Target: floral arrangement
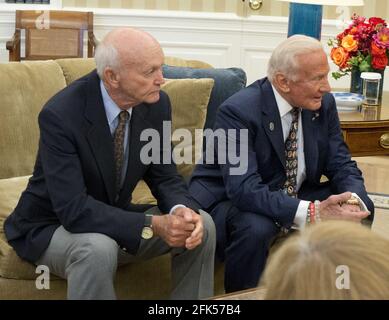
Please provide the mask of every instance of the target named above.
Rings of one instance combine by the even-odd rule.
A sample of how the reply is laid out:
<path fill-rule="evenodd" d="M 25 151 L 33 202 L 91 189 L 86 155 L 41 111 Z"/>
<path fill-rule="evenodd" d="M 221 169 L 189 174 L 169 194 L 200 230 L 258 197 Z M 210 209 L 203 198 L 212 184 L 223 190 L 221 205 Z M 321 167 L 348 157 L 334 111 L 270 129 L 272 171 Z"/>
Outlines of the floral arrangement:
<path fill-rule="evenodd" d="M 339 67 L 339 71 L 331 73 L 336 80 L 355 69 L 361 72 L 377 71 L 384 70 L 388 64 L 389 44 L 389 29 L 385 20 L 377 17 L 366 18 L 354 14 L 350 25 L 341 33 L 337 35 L 336 39 L 330 39 L 328 45 L 332 48 L 330 56 L 334 63 Z"/>

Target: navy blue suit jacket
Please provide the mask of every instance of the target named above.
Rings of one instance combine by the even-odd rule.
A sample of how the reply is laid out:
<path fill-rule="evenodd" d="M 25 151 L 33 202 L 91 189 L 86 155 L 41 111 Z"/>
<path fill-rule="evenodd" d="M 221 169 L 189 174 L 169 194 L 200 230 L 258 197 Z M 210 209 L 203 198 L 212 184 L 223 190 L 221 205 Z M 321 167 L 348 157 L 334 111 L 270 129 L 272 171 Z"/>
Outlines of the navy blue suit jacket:
<path fill-rule="evenodd" d="M 283 226 L 288 227 L 292 225 L 298 205 L 300 200 L 287 196 L 282 190 L 286 178 L 285 169 L 285 148 L 279 111 L 270 82 L 264 78 L 243 89 L 225 101 L 219 108 L 214 129 L 248 129 L 248 166 L 246 174 L 236 175 L 230 175 L 230 168 L 237 167 L 227 160 L 225 164 L 221 163 L 216 159 L 214 164 L 198 164 L 195 169 L 190 182 L 190 191 L 192 195 L 206 210 L 213 207 L 222 201 L 229 200 L 241 211 L 254 212 L 268 217 Z M 329 185 L 333 194 L 349 191 L 357 193 L 373 213 L 374 207 L 366 192 L 363 179 L 360 171 L 350 157 L 349 151 L 343 139 L 335 102 L 331 94 L 327 94 L 323 97 L 321 109 L 315 112 L 307 110 L 302 110 L 302 120 L 306 169 L 306 179 L 299 191 L 299 199 L 311 200 L 313 190 L 320 188 L 320 179 L 323 174 L 329 178 Z M 239 150 L 239 138 L 237 140 L 237 150 Z M 214 153 L 217 154 L 217 146 Z"/>
<path fill-rule="evenodd" d="M 95 71 L 73 83 L 50 99 L 39 114 L 40 140 L 34 172 L 14 211 L 7 219 L 4 226 L 7 239 L 21 257 L 34 263 L 47 247 L 56 228 L 61 225 L 71 233 L 101 233 L 110 237 L 133 254 L 137 251 L 144 222 L 144 206 L 131 205 L 131 194 L 140 179 L 145 179 L 157 201 L 161 212 L 167 213 L 175 204 L 182 204 L 197 209 L 187 190 L 185 183 L 176 170 L 175 164 L 143 164 L 140 158 L 140 150 L 148 141 L 140 141 L 140 134 L 144 129 L 153 128 L 162 136 L 162 123 L 171 119 L 171 111 L 169 97 L 161 91 L 160 100 L 154 104 L 140 104 L 133 109 L 130 123 L 129 146 L 129 157 L 125 182 L 118 199 L 115 194 L 115 168 L 113 142 L 104 108 L 100 87 L 100 79 Z M 164 146 L 161 138 L 161 161 Z"/>

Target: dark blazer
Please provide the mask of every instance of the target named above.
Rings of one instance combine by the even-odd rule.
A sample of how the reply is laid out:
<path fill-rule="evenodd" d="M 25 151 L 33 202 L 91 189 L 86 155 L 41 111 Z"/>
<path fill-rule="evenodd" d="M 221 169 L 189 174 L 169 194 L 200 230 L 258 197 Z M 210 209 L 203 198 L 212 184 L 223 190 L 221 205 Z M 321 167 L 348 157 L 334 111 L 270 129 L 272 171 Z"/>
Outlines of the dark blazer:
<path fill-rule="evenodd" d="M 14 211 L 7 219 L 4 226 L 7 239 L 21 257 L 34 263 L 47 247 L 56 228 L 61 225 L 71 233 L 101 233 L 110 237 L 132 254 L 136 253 L 141 239 L 140 234 L 144 224 L 144 214 L 145 206 L 130 205 L 132 192 L 139 180 L 144 179 L 157 199 L 161 212 L 166 213 L 176 204 L 183 204 L 197 210 L 187 190 L 185 183 L 176 170 L 175 164 L 143 164 L 140 159 L 140 150 L 149 141 L 140 141 L 141 132 L 145 129 L 152 128 L 158 131 L 162 138 L 162 121 L 169 121 L 171 117 L 170 101 L 167 95 L 161 91 L 160 100 L 154 104 L 142 104 L 133 108 L 130 124 L 129 157 L 125 182 L 119 198 L 115 200 L 115 167 L 112 136 L 109 129 L 100 89 L 100 79 L 95 71 L 76 81 L 50 99 L 39 114 L 40 140 L 34 172 Z M 161 138 L 160 146 L 161 162 L 164 145 Z"/>
<path fill-rule="evenodd" d="M 264 78 L 243 89 L 224 102 L 219 109 L 216 119 L 214 129 L 248 129 L 248 164 L 247 173 L 240 175 L 230 175 L 230 168 L 235 166 L 230 163 L 227 158 L 226 164 L 218 163 L 217 159 L 214 164 L 198 164 L 195 169 L 190 182 L 190 191 L 192 195 L 205 209 L 210 211 L 217 204 L 228 199 L 241 211 L 255 212 L 269 217 L 282 226 L 289 227 L 293 222 L 299 201 L 284 194 L 281 190 L 286 180 L 285 167 L 285 151 L 280 115 L 270 82 Z M 321 109 L 315 112 L 307 110 L 302 110 L 302 119 L 306 168 L 306 179 L 299 191 L 299 199 L 314 200 L 310 194 L 321 186 L 320 179 L 322 175 L 328 176 L 330 191 L 334 194 L 350 191 L 357 193 L 373 214 L 374 207 L 366 192 L 363 179 L 360 171 L 350 157 L 349 151 L 343 139 L 335 102 L 331 94 L 327 94 L 323 97 Z M 239 150 L 239 141 L 236 149 Z"/>

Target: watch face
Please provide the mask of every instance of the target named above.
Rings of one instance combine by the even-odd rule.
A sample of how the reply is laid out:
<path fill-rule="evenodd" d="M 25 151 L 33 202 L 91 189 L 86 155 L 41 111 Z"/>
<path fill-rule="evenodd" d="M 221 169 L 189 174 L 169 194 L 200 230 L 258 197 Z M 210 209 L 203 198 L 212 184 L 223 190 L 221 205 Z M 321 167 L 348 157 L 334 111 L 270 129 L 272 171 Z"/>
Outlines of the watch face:
<path fill-rule="evenodd" d="M 142 230 L 142 235 L 141 235 L 143 239 L 149 239 L 153 237 L 153 230 L 149 227 L 144 227 Z"/>

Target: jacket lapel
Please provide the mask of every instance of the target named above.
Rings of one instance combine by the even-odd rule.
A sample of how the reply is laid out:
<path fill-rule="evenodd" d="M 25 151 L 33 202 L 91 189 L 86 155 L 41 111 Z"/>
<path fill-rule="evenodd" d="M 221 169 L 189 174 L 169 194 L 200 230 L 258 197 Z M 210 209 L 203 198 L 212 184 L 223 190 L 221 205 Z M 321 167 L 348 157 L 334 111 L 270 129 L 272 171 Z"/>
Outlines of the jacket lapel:
<path fill-rule="evenodd" d="M 85 115 L 86 118 L 89 122 L 89 126 L 87 126 L 86 137 L 91 148 L 92 152 L 100 170 L 111 205 L 115 202 L 115 168 L 113 140 L 110 132 L 104 107 L 100 87 L 100 80 L 95 71 L 94 71 L 88 79 L 88 88 Z"/>
<path fill-rule="evenodd" d="M 286 168 L 285 150 L 283 136 L 281 120 L 278 107 L 277 106 L 275 98 L 270 82 L 267 79 L 262 86 L 262 90 L 264 95 L 266 108 L 263 109 L 263 117 L 262 124 L 265 131 L 276 153 L 284 168 Z"/>
<path fill-rule="evenodd" d="M 303 137 L 304 137 L 304 151 L 306 167 L 306 174 L 308 180 L 313 181 L 316 173 L 317 164 L 318 160 L 318 149 L 316 136 L 317 132 L 317 124 L 319 121 L 318 117 L 319 113 L 318 112 L 314 112 L 307 110 L 303 110 L 302 113 Z"/>

